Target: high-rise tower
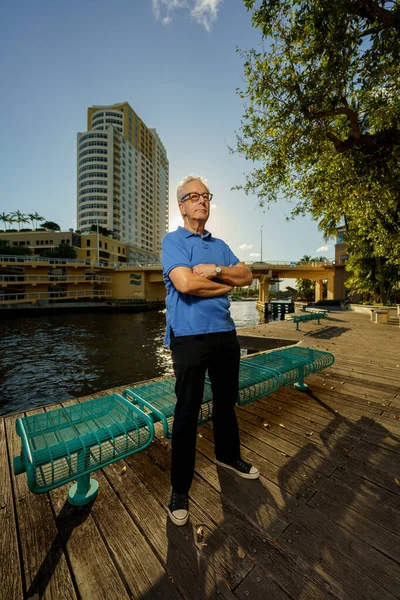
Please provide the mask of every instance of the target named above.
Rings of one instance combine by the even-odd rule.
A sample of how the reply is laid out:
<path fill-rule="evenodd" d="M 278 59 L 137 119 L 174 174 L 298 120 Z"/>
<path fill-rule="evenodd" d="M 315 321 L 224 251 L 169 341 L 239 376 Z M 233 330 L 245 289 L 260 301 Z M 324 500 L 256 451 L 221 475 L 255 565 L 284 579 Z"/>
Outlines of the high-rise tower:
<path fill-rule="evenodd" d="M 166 151 L 155 129 L 149 129 L 132 109 L 127 102 L 108 106 L 93 106 L 88 109 L 88 132 L 78 133 L 77 152 L 77 227 L 83 234 L 91 230 L 92 225 L 98 225 L 114 232 L 116 238 L 132 246 L 128 261 L 160 261 L 162 239 L 168 228 L 168 182 L 169 166 Z"/>

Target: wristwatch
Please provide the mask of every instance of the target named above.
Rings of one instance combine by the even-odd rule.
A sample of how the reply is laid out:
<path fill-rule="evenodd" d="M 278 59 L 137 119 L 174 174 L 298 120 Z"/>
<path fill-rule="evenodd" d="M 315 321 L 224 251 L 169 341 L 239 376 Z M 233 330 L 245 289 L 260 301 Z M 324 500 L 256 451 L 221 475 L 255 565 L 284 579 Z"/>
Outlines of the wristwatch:
<path fill-rule="evenodd" d="M 215 271 L 217 275 L 221 274 L 222 270 L 221 266 L 217 264 L 215 264 Z"/>

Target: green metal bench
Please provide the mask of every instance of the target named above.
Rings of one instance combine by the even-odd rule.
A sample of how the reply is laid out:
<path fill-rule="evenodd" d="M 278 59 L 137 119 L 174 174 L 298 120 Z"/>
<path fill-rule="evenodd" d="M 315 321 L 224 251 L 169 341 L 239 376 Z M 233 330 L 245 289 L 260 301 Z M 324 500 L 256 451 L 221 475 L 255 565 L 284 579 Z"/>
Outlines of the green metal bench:
<path fill-rule="evenodd" d="M 296 346 L 248 357 L 246 361 L 253 365 L 269 369 L 275 372 L 279 379 L 281 386 L 286 386 L 293 383 L 297 390 L 305 390 L 309 387 L 304 383 L 304 378 L 313 372 L 317 372 L 332 365 L 334 361 L 334 357 L 331 353 L 300 346 Z"/>
<path fill-rule="evenodd" d="M 176 401 L 175 391 L 175 378 L 170 378 L 130 388 L 123 391 L 123 396 L 134 403 L 151 418 L 153 422 L 162 422 L 165 437 L 171 438 L 174 413 Z M 276 372 L 262 366 L 249 364 L 248 361 L 241 360 L 239 372 L 239 393 L 237 403 L 241 406 L 247 404 L 276 390 L 280 386 L 280 381 Z M 212 392 L 210 379 L 206 377 L 202 403 L 200 409 L 198 420 L 199 426 L 212 418 Z"/>
<path fill-rule="evenodd" d="M 319 325 L 321 319 L 326 317 L 327 316 L 323 313 L 306 313 L 308 314 L 298 315 L 290 315 L 285 318 L 288 320 L 292 320 L 296 325 L 296 330 L 300 329 L 299 328 L 299 323 L 304 322 L 315 320 L 317 320 Z"/>
<path fill-rule="evenodd" d="M 16 475 L 26 471 L 29 489 L 35 493 L 47 492 L 66 483 L 76 480 L 75 484 L 69 490 L 69 502 L 74 505 L 83 505 L 94 499 L 98 492 L 98 483 L 90 477 L 90 473 L 113 462 L 145 448 L 150 444 L 154 437 L 154 426 L 152 420 L 135 406 L 117 393 L 85 402 L 17 419 L 16 428 L 22 443 L 21 456 L 14 458 L 14 471 Z"/>
<path fill-rule="evenodd" d="M 21 456 L 14 458 L 14 471 L 16 475 L 27 471 L 29 489 L 35 493 L 47 492 L 76 479 L 67 496 L 72 505 L 84 505 L 94 499 L 98 492 L 98 483 L 90 477 L 90 473 L 147 447 L 154 438 L 154 422 L 161 422 L 165 437 L 171 438 L 175 403 L 175 379 L 173 377 L 125 389 L 123 395 L 115 394 L 17 419 L 16 428 L 22 443 Z M 240 363 L 238 404 L 242 406 L 274 392 L 277 388 L 293 383 L 298 390 L 307 390 L 304 377 L 332 365 L 335 359 L 331 353 L 296 346 L 243 358 Z M 212 392 L 210 380 L 206 377 L 203 398 L 198 419 L 199 425 L 212 419 Z"/>
<path fill-rule="evenodd" d="M 161 422 L 165 437 L 171 438 L 175 406 L 176 402 L 175 389 L 175 378 L 170 378 L 141 385 L 123 390 L 123 396 L 137 406 L 151 418 L 152 422 Z M 198 424 L 203 424 L 212 418 L 212 397 L 211 386 L 206 383 L 204 391 L 202 405 L 201 404 L 198 420 Z"/>

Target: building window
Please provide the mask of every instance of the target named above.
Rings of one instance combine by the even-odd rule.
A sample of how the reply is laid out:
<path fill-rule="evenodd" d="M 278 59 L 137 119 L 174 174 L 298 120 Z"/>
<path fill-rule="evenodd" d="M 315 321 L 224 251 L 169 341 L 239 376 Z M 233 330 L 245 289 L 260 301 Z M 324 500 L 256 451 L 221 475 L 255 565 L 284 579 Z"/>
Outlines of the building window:
<path fill-rule="evenodd" d="M 90 247 L 91 243 L 91 240 L 89 239 L 85 241 L 87 242 L 86 243 L 87 247 Z"/>
<path fill-rule="evenodd" d="M 87 250 L 86 252 L 86 256 L 89 257 L 90 257 L 90 250 Z"/>

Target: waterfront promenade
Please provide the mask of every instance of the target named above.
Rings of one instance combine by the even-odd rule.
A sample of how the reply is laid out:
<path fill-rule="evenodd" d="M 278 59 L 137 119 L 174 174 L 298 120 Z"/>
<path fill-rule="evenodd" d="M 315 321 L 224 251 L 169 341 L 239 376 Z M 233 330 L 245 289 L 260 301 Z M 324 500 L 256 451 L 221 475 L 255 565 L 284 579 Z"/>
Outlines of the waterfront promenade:
<path fill-rule="evenodd" d="M 0 597 L 9 600 L 29 597 L 63 599 L 174 599 L 201 600 L 210 598 L 272 600 L 389 600 L 400 597 L 400 328 L 370 322 L 368 315 L 335 310 L 319 325 L 314 321 L 302 324 L 298 332 L 292 322 L 281 322 L 242 329 L 241 334 L 284 339 L 332 352 L 336 361 L 330 369 L 306 378 L 310 388 L 306 394 L 287 387 L 237 411 L 244 457 L 260 467 L 260 481 L 244 481 L 214 465 L 211 427 L 208 423 L 199 429 L 196 471 L 191 493 L 191 521 L 181 529 L 167 521 L 170 453 L 165 440 L 159 437 L 148 449 L 93 474 L 100 484 L 99 494 L 92 507 L 75 509 L 66 502 L 67 486 L 38 497 L 28 492 L 25 475 L 14 477 L 9 466 L 21 447 L 15 432 L 15 416 L 0 419 Z"/>

